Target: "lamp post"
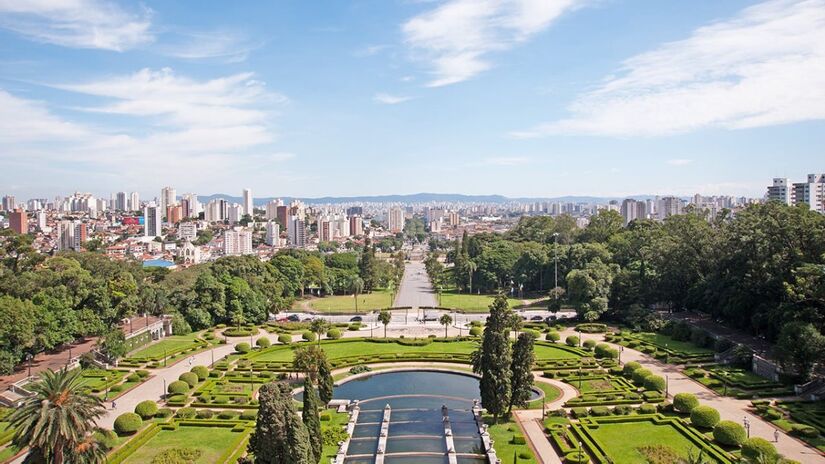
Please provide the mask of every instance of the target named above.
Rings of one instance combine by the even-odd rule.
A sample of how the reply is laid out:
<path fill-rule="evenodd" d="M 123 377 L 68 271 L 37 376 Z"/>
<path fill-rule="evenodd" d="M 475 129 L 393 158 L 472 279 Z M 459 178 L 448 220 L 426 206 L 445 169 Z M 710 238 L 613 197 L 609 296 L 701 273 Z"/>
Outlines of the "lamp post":
<path fill-rule="evenodd" d="M 210 368 L 213 368 L 214 366 L 214 348 L 212 348 L 211 350 L 210 348 L 211 356 L 211 361 Z"/>
<path fill-rule="evenodd" d="M 163 398 L 165 397 L 167 388 L 166 384 L 166 380 L 164 377 L 163 382 L 163 388 L 161 396 L 161 398 Z"/>
<path fill-rule="evenodd" d="M 31 373 L 32 363 L 33 355 L 30 353 L 27 354 L 28 368 L 28 377 L 31 377 L 32 374 Z"/>

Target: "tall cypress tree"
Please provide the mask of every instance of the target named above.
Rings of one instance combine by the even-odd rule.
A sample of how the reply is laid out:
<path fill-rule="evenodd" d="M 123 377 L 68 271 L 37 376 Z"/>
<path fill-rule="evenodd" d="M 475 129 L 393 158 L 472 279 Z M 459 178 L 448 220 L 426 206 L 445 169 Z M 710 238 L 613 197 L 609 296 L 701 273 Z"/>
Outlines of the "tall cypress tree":
<path fill-rule="evenodd" d="M 376 265 L 375 250 L 368 238 L 366 238 L 364 247 L 359 264 L 359 277 L 364 281 L 364 291 L 368 293 L 374 289 L 375 285 Z"/>
<path fill-rule="evenodd" d="M 511 316 L 511 312 L 506 296 L 499 294 L 490 306 L 490 314 L 485 327 L 481 346 L 473 357 L 473 368 L 475 372 L 481 375 L 480 386 L 480 392 L 483 407 L 494 416 L 494 421 L 498 422 L 499 417 L 509 409 L 511 395 L 511 346 L 508 338 Z"/>
<path fill-rule="evenodd" d="M 322 406 L 326 405 L 332 400 L 333 396 L 334 383 L 330 365 L 327 359 L 324 357 L 319 364 L 318 379 L 318 391 Z"/>
<path fill-rule="evenodd" d="M 306 427 L 298 416 L 292 401 L 291 388 L 286 382 L 264 384 L 259 390 L 259 412 L 255 431 L 250 438 L 247 451 L 254 454 L 256 463 L 269 464 L 317 464 L 312 460 L 313 452 L 310 446 L 308 433 Z"/>
<path fill-rule="evenodd" d="M 535 336 L 531 333 L 527 332 L 523 332 L 519 336 L 517 341 L 513 349 L 513 357 L 511 366 L 512 380 L 512 395 L 509 407 L 509 411 L 514 406 L 525 406 L 529 400 L 531 395 L 534 378 L 532 372 L 532 366 L 535 360 L 534 347 Z"/>
<path fill-rule="evenodd" d="M 313 456 L 313 462 L 317 463 L 321 460 L 323 451 L 323 441 L 319 413 L 319 401 L 318 394 L 309 378 L 305 378 L 304 387 L 303 403 L 302 418 L 308 432 L 310 448 Z"/>

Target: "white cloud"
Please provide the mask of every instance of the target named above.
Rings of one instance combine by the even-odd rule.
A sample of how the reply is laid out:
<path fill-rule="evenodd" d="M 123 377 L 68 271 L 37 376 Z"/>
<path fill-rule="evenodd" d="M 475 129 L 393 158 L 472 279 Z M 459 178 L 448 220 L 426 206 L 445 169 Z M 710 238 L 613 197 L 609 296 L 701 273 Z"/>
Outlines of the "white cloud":
<path fill-rule="evenodd" d="M 484 165 L 503 166 L 515 166 L 528 164 L 530 162 L 530 158 L 526 157 L 512 156 L 504 156 L 500 157 L 491 157 L 484 159 Z"/>
<path fill-rule="evenodd" d="M 692 163 L 694 161 L 690 159 L 671 159 L 667 161 L 668 164 L 674 166 L 685 166 Z"/>
<path fill-rule="evenodd" d="M 353 55 L 357 57 L 367 57 L 376 55 L 389 48 L 389 45 L 383 44 L 378 44 L 376 45 L 372 45 L 366 46 L 353 52 Z"/>
<path fill-rule="evenodd" d="M 91 48 L 121 51 L 151 42 L 154 38 L 151 29 L 151 10 L 142 7 L 139 11 L 129 12 L 110 2 L 103 0 L 0 0 L 0 27 L 7 29 L 33 40 L 73 48 Z"/>
<path fill-rule="evenodd" d="M 616 75 L 608 78 L 595 90 L 579 97 L 570 107 L 571 117 L 512 134 L 517 137 L 532 137 L 556 134 L 573 134 L 619 136 L 658 136 L 715 127 L 730 129 L 751 128 L 825 118 L 825 0 L 772 0 L 744 9 L 734 18 L 698 28 L 686 39 L 664 44 L 653 50 L 627 59 Z"/>
<path fill-rule="evenodd" d="M 402 103 L 410 100 L 415 97 L 393 95 L 385 93 L 378 93 L 374 95 L 373 100 L 378 103 L 392 105 Z"/>
<path fill-rule="evenodd" d="M 6 147 L 0 159 L 46 173 L 70 166 L 78 171 L 76 178 L 95 183 L 98 177 L 124 182 L 137 178 L 152 180 L 162 177 L 170 182 L 179 177 L 181 183 L 211 190 L 228 178 L 254 178 L 266 183 L 273 165 L 293 158 L 295 154 L 277 151 L 274 146 L 276 136 L 272 124 L 273 114 L 263 108 L 286 100 L 282 96 L 266 91 L 263 83 L 255 80 L 251 74 L 241 74 L 203 81 L 180 76 L 169 70 L 153 71 L 146 69 L 131 75 L 115 77 L 90 83 L 54 86 L 65 90 L 90 95 L 104 102 L 81 110 L 129 117 L 135 120 L 121 126 L 115 118 L 105 128 L 69 120 L 51 111 L 42 103 L 18 97 L 0 89 L 0 142 Z"/>
<path fill-rule="evenodd" d="M 166 55 L 187 60 L 218 60 L 229 63 L 244 62 L 251 52 L 263 44 L 253 42 L 243 34 L 234 32 L 220 31 L 204 32 L 180 33 L 177 38 L 170 39 L 170 43 L 160 47 L 160 51 Z"/>
<path fill-rule="evenodd" d="M 444 4 L 410 19 L 402 27 L 406 42 L 419 59 L 427 61 L 432 68 L 433 79 L 427 85 L 433 87 L 448 85 L 466 80 L 492 67 L 487 55 L 493 52 L 506 50 L 525 41 L 548 26 L 555 18 L 585 2 L 581 0 L 450 0 Z"/>

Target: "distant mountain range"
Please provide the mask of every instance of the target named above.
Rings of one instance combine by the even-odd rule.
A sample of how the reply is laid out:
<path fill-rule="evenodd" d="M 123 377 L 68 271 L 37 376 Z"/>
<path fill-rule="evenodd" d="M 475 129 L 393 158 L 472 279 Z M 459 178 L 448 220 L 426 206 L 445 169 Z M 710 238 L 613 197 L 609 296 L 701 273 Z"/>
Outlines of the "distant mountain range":
<path fill-rule="evenodd" d="M 568 196 L 541 198 L 523 197 L 513 198 L 500 195 L 471 195 L 440 193 L 418 193 L 405 195 L 388 195 L 308 198 L 303 197 L 254 197 L 255 205 L 262 205 L 277 198 L 281 198 L 286 203 L 296 199 L 308 204 L 374 203 L 496 203 L 519 202 L 551 202 L 605 204 L 613 200 L 620 201 L 628 197 L 643 200 L 655 197 L 651 195 L 635 195 L 624 197 Z M 242 197 L 223 194 L 208 195 L 198 196 L 199 201 L 205 203 L 215 199 L 221 198 L 231 202 L 242 203 Z"/>

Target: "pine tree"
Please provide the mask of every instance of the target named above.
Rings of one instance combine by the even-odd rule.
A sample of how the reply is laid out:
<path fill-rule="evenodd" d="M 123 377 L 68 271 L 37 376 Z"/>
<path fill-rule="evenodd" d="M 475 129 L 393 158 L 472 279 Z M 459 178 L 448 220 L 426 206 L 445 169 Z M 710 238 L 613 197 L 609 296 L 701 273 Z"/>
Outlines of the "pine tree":
<path fill-rule="evenodd" d="M 312 461 L 313 453 L 310 444 L 307 428 L 298 416 L 294 406 L 291 394 L 291 387 L 285 382 L 264 384 L 259 390 L 259 411 L 255 431 L 250 438 L 247 451 L 255 455 L 255 462 L 263 464 L 316 464 Z"/>
<path fill-rule="evenodd" d="M 318 392 L 322 405 L 326 405 L 333 399 L 333 389 L 334 383 L 330 365 L 325 356 L 319 364 L 318 377 Z"/>
<path fill-rule="evenodd" d="M 304 383 L 304 388 L 302 418 L 308 432 L 310 448 L 313 456 L 313 462 L 317 463 L 321 460 L 323 452 L 323 439 L 318 408 L 319 410 L 319 401 L 318 394 L 308 377 Z"/>
<path fill-rule="evenodd" d="M 534 348 L 535 336 L 529 332 L 525 332 L 520 334 L 516 343 L 513 349 L 513 357 L 511 366 L 512 378 L 512 396 L 509 407 L 511 411 L 513 406 L 525 406 L 529 400 L 532 392 L 532 388 L 534 380 L 532 372 L 532 366 L 535 359 Z"/>
<path fill-rule="evenodd" d="M 473 357 L 473 371 L 481 375 L 480 386 L 480 392 L 483 407 L 494 416 L 495 422 L 509 408 L 511 396 L 511 346 L 508 337 L 510 327 L 511 313 L 506 296 L 499 294 L 490 306 L 490 312 L 484 332 L 481 346 Z"/>

